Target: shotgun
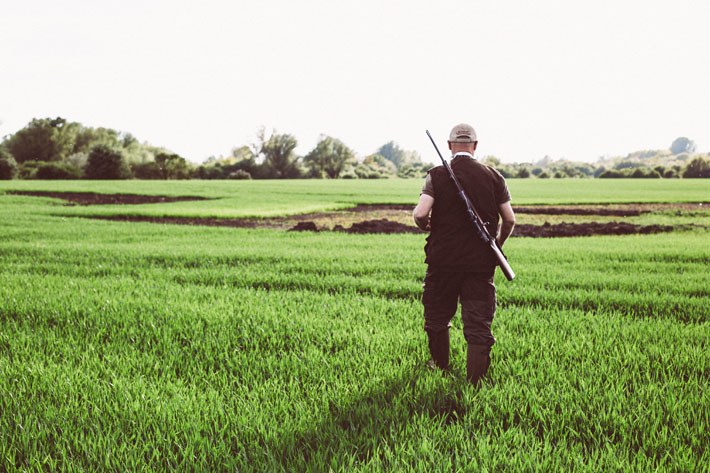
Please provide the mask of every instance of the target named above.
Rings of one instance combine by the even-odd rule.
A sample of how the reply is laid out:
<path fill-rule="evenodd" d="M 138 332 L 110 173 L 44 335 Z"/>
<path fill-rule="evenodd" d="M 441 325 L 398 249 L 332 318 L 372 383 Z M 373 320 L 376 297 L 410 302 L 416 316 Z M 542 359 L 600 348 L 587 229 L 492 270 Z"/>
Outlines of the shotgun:
<path fill-rule="evenodd" d="M 430 139 L 445 168 L 448 172 L 456 187 L 459 195 L 465 204 L 469 218 L 473 224 L 477 237 L 487 245 L 489 246 L 495 257 L 503 273 L 508 280 L 512 281 L 515 275 L 505 256 L 497 243 L 495 238 L 490 235 L 484 223 L 470 201 L 451 168 L 449 164 L 443 157 L 429 131 L 426 129 L 426 133 Z"/>

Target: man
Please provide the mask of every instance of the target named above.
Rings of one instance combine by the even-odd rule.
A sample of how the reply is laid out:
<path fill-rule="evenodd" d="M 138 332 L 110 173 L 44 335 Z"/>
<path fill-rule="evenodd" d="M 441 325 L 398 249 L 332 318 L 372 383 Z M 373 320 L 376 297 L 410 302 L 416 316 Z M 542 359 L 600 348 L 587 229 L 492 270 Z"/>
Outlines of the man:
<path fill-rule="evenodd" d="M 427 268 L 422 299 L 429 348 L 432 358 L 428 365 L 447 371 L 449 367 L 449 329 L 460 299 L 464 334 L 467 345 L 467 377 L 475 386 L 485 374 L 490 363 L 490 350 L 495 341 L 491 329 L 496 306 L 496 297 L 493 279 L 496 261 L 489 247 L 480 241 L 467 215 L 465 206 L 444 166 L 437 166 L 429 171 L 418 203 L 412 215 L 419 228 L 430 231 L 425 248 Z M 496 241 L 501 248 L 514 229 L 515 217 L 510 202 L 511 198 L 504 179 L 498 171 L 477 161 L 474 155 L 478 142 L 475 130 L 468 124 L 458 124 L 451 130 L 448 145 L 452 153 L 450 165 L 465 192 L 491 233 L 497 229 Z M 499 215 L 503 222 L 498 230 Z"/>

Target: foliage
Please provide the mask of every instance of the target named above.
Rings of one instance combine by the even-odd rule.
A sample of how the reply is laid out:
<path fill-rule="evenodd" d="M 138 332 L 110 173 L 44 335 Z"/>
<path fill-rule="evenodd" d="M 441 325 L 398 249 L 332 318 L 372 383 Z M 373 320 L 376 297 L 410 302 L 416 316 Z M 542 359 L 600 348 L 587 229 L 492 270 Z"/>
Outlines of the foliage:
<path fill-rule="evenodd" d="M 378 154 L 374 154 L 367 157 L 359 164 L 355 167 L 354 171 L 357 176 L 362 179 L 374 179 L 385 178 L 394 176 L 397 170 L 393 162 Z"/>
<path fill-rule="evenodd" d="M 0 180 L 11 180 L 17 175 L 18 171 L 18 167 L 17 163 L 14 158 L 4 147 L 0 146 Z"/>
<path fill-rule="evenodd" d="M 42 163 L 45 163 L 42 161 L 25 161 L 19 165 L 18 173 L 19 179 L 35 179 L 37 170 Z"/>
<path fill-rule="evenodd" d="M 44 180 L 56 180 L 79 179 L 82 177 L 82 170 L 73 164 L 66 162 L 41 162 L 34 173 L 34 178 Z"/>
<path fill-rule="evenodd" d="M 85 170 L 85 175 L 87 179 L 98 179 L 102 180 L 111 179 L 126 179 L 131 177 L 131 171 L 126 162 L 121 152 L 103 144 L 98 144 L 91 149 Z"/>
<path fill-rule="evenodd" d="M 192 170 L 188 162 L 182 157 L 173 153 L 160 153 L 154 158 L 160 172 L 161 179 L 186 179 L 190 177 Z"/>
<path fill-rule="evenodd" d="M 263 163 L 264 173 L 266 178 L 274 178 L 278 179 L 289 178 L 297 178 L 302 175 L 298 166 L 298 159 L 294 153 L 297 143 L 296 138 L 288 134 L 277 134 L 275 131 L 267 138 L 263 129 L 259 134 L 258 152 L 260 156 L 263 156 Z"/>
<path fill-rule="evenodd" d="M 61 161 L 72 153 L 78 124 L 74 123 L 67 123 L 66 119 L 58 117 L 54 119 L 45 118 L 41 119 L 34 119 L 25 127 L 6 139 L 4 145 L 19 164 L 28 161 Z"/>
<path fill-rule="evenodd" d="M 317 144 L 314 149 L 305 156 L 303 160 L 304 164 L 309 168 L 316 177 L 338 178 L 343 171 L 355 162 L 354 152 L 339 140 L 325 135 Z"/>
<path fill-rule="evenodd" d="M 252 179 L 252 177 L 250 173 L 242 169 L 238 169 L 235 171 L 231 172 L 228 176 L 229 179 L 243 180 L 246 179 Z"/>
<path fill-rule="evenodd" d="M 681 153 L 691 153 L 695 152 L 696 148 L 695 142 L 686 137 L 679 137 L 674 140 L 670 146 L 670 150 L 672 154 L 677 155 Z"/>
<path fill-rule="evenodd" d="M 143 163 L 131 163 L 130 166 L 131 171 L 135 178 L 140 179 L 146 179 L 151 180 L 164 179 L 162 170 L 158 162 L 154 161 L 151 161 Z"/>
<path fill-rule="evenodd" d="M 426 177 L 428 170 L 434 167 L 430 164 L 425 163 L 421 162 L 416 162 L 405 164 L 397 171 L 397 176 L 401 178 L 415 178 L 422 179 Z"/>
<path fill-rule="evenodd" d="M 710 178 L 710 159 L 707 161 L 700 157 L 696 157 L 686 166 L 682 174 L 684 178 Z"/>
<path fill-rule="evenodd" d="M 393 141 L 390 141 L 379 148 L 375 154 L 382 156 L 389 161 L 392 162 L 397 170 L 407 164 L 421 162 L 421 158 L 418 153 L 411 151 L 407 151 L 400 148 L 398 144 Z"/>

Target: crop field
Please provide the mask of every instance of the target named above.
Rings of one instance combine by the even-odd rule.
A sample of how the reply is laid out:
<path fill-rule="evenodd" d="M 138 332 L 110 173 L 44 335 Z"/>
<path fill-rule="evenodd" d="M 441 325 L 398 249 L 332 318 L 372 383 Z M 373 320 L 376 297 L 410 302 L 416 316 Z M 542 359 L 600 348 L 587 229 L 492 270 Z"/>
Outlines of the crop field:
<path fill-rule="evenodd" d="M 621 221 L 670 227 L 658 233 L 557 238 L 512 237 L 504 249 L 518 277 L 510 283 L 497 273 L 498 302 L 491 370 L 478 390 L 465 381 L 465 344 L 458 315 L 452 330 L 452 375 L 444 377 L 424 367 L 428 356 L 420 298 L 425 270 L 422 233 L 360 234 L 333 231 L 295 232 L 262 224 L 261 219 L 311 213 L 317 224 L 356 204 L 414 204 L 422 183 L 414 180 L 370 181 L 108 182 L 0 181 L 0 471 L 339 471 L 495 472 L 502 471 L 710 472 L 710 184 L 705 180 L 509 180 L 515 205 L 573 206 L 583 204 L 626 209 L 622 204 L 649 204 L 636 216 L 518 213 L 520 225 Z M 69 205 L 64 199 L 14 194 L 10 191 L 76 192 L 202 197 L 206 200 L 120 205 Z M 85 217 L 256 218 L 253 228 L 106 220 Z M 409 210 L 393 206 L 404 222 Z M 360 217 L 347 214 L 345 227 Z"/>

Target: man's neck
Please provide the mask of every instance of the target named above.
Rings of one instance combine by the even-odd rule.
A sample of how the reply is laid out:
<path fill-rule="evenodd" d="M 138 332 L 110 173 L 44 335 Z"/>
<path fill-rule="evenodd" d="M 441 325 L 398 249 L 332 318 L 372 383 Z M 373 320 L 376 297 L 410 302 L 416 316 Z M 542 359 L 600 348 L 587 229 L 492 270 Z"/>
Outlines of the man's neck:
<path fill-rule="evenodd" d="M 472 159 L 476 159 L 473 155 L 473 154 L 467 152 L 459 151 L 460 152 L 456 152 L 452 157 L 452 159 L 453 159 L 459 156 L 466 156 Z"/>

